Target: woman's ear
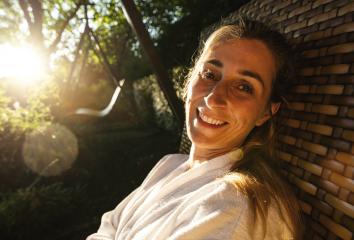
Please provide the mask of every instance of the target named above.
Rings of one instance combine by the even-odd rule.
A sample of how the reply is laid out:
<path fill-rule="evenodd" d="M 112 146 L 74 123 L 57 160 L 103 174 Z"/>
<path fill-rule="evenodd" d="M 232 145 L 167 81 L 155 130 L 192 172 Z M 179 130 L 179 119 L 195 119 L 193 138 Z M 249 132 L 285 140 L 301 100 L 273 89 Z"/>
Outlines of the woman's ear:
<path fill-rule="evenodd" d="M 262 125 L 269 119 L 270 119 L 271 116 L 275 115 L 278 111 L 281 105 L 281 103 L 279 102 L 276 103 L 272 102 L 270 106 L 270 109 L 268 108 L 270 111 L 266 111 L 263 116 L 264 117 L 262 117 L 256 121 L 256 126 L 258 126 L 258 127 Z"/>

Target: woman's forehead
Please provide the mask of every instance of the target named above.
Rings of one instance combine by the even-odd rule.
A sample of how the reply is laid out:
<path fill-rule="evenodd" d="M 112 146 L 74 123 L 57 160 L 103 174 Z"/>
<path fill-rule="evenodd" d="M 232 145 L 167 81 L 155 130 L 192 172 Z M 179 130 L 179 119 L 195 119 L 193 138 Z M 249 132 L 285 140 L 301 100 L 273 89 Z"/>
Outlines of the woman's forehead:
<path fill-rule="evenodd" d="M 213 65 L 221 68 L 226 67 L 230 67 L 235 68 L 235 71 L 239 69 L 239 68 L 247 70 L 256 71 L 265 78 L 269 78 L 270 80 L 275 78 L 276 70 L 275 60 L 273 54 L 265 44 L 259 40 L 247 39 L 238 39 L 230 41 L 224 42 L 212 46 L 206 49 L 205 53 L 201 60 L 201 62 L 203 65 L 207 63 L 217 63 Z"/>

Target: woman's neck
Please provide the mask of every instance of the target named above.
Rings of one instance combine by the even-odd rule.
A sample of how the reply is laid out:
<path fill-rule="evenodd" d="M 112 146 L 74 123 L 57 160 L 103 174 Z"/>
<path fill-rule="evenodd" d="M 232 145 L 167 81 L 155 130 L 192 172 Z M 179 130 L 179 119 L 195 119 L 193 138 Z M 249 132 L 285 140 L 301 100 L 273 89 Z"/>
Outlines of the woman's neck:
<path fill-rule="evenodd" d="M 225 154 L 231 151 L 230 149 L 226 150 L 216 150 L 212 149 L 200 148 L 192 144 L 189 156 L 191 162 L 200 162 L 207 161 L 214 158 Z"/>

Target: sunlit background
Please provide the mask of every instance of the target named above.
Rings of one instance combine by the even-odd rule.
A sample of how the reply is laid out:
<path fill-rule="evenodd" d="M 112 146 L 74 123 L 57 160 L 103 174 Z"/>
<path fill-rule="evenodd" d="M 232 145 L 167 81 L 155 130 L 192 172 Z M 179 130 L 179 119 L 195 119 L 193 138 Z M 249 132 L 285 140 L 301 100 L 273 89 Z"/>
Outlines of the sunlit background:
<path fill-rule="evenodd" d="M 34 47 L 29 45 L 21 46 L 15 46 L 8 44 L 0 44 L 0 78 L 12 78 L 20 84 L 28 85 L 30 84 L 34 84 L 39 81 L 44 77 L 47 70 L 44 60 L 38 51 Z"/>

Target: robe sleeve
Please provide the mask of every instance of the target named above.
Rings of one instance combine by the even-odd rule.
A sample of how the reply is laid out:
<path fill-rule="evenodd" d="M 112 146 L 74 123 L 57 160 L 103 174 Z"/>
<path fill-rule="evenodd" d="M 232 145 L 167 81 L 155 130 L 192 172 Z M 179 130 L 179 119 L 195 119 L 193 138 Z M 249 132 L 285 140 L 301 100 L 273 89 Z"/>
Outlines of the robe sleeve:
<path fill-rule="evenodd" d="M 267 231 L 264 238 L 262 226 L 254 226 L 253 219 L 253 215 L 250 209 L 248 198 L 242 194 L 237 192 L 235 188 L 230 184 L 226 183 L 219 186 L 214 192 L 210 192 L 199 202 L 191 203 L 182 214 L 186 216 L 180 225 L 176 228 L 174 234 L 167 240 L 217 240 L 221 239 L 226 240 L 232 240 L 236 239 L 249 240 L 263 239 L 270 240 L 287 240 L 292 239 L 290 232 L 278 214 L 278 210 L 271 206 L 267 220 Z M 253 237 L 250 230 L 255 230 Z"/>
<path fill-rule="evenodd" d="M 114 240 L 115 238 L 116 233 L 121 213 L 125 207 L 134 196 L 139 190 L 139 188 L 137 188 L 124 199 L 114 210 L 104 213 L 101 219 L 101 223 L 99 228 L 97 232 L 87 237 L 86 240 Z"/>
<path fill-rule="evenodd" d="M 158 174 L 159 170 L 164 164 L 170 155 L 166 155 L 158 162 L 150 172 L 140 187 L 136 189 L 123 200 L 114 210 L 104 213 L 101 219 L 101 223 L 97 233 L 92 234 L 85 239 L 87 240 L 114 240 L 117 230 L 122 212 L 129 202 L 136 197 L 139 193 L 140 189 L 154 178 Z"/>

